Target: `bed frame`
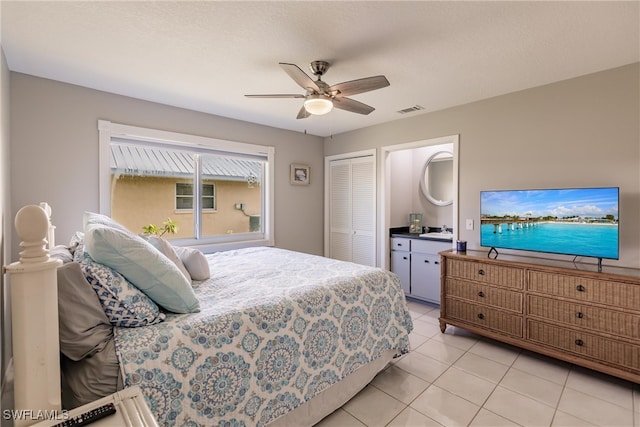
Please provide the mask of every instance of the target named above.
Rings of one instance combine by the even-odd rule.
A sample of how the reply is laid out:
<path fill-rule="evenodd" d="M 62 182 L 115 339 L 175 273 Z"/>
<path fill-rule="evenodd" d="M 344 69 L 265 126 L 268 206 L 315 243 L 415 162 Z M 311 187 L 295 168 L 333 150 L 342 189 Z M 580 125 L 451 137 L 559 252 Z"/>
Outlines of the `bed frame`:
<path fill-rule="evenodd" d="M 39 206 L 33 205 L 26 206 L 19 210 L 15 218 L 16 231 L 24 249 L 20 254 L 20 260 L 5 267 L 4 271 L 10 275 L 11 297 L 14 379 L 14 407 L 17 411 L 24 410 L 23 415 L 16 418 L 14 425 L 19 427 L 36 423 L 36 419 L 31 420 L 26 411 L 31 410 L 33 415 L 45 410 L 52 414 L 61 412 L 58 319 L 57 268 L 63 262 L 49 258 L 47 243 L 53 248 L 54 240 L 54 228 L 50 222 L 51 209 L 44 203 Z"/>
<path fill-rule="evenodd" d="M 14 410 L 19 411 L 30 411 L 34 414 L 45 412 L 54 414 L 62 412 L 58 319 L 57 269 L 63 262 L 49 258 L 48 248 L 54 248 L 55 228 L 50 222 L 51 208 L 44 202 L 40 206 L 34 205 L 24 206 L 15 216 L 15 227 L 23 249 L 19 260 L 4 268 L 5 272 L 10 274 L 14 373 Z M 314 398 L 274 421 L 271 426 L 286 426 L 313 425 L 346 403 L 371 381 L 395 356 L 394 350 L 387 350 L 381 357 L 362 367 L 341 381 L 328 388 Z M 36 419 L 31 420 L 23 417 L 14 421 L 15 427 L 22 427 L 37 423 Z"/>

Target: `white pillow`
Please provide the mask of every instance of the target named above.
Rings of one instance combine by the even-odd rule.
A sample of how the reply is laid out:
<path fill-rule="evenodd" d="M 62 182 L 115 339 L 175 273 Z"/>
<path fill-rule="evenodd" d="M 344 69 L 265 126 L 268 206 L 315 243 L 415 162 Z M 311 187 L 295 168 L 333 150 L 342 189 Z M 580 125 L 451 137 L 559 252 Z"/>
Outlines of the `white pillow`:
<path fill-rule="evenodd" d="M 89 225 L 85 231 L 85 247 L 90 256 L 97 262 L 109 266 L 120 273 L 156 303 L 167 310 L 178 313 L 199 312 L 199 302 L 190 284 L 175 264 L 144 239 L 132 233 L 100 224 Z"/>
<path fill-rule="evenodd" d="M 192 280 L 190 274 L 174 248 L 168 241 L 160 237 L 151 235 L 152 236 L 146 236 L 142 235 L 143 239 L 145 239 L 152 245 L 171 260 L 181 272 L 190 283 Z"/>
<path fill-rule="evenodd" d="M 127 228 L 122 225 L 108 216 L 96 213 L 85 211 L 83 215 L 83 229 L 86 233 L 87 228 L 91 225 L 103 225 L 120 230 L 126 232 L 130 232 Z"/>
<path fill-rule="evenodd" d="M 196 249 L 187 247 L 174 246 L 174 248 L 193 280 L 200 281 L 210 279 L 210 274 L 209 265 L 206 258 L 202 252 Z"/>

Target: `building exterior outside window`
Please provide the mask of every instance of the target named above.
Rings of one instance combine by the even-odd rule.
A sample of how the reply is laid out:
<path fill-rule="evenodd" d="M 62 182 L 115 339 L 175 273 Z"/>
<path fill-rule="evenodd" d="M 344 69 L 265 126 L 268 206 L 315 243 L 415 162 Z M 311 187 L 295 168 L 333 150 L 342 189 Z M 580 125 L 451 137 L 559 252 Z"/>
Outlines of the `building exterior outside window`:
<path fill-rule="evenodd" d="M 193 245 L 248 241 L 270 243 L 270 220 L 265 217 L 270 215 L 269 203 L 271 199 L 272 185 L 267 183 L 269 162 L 274 150 L 264 147 L 267 154 L 246 154 L 244 144 L 237 142 L 240 152 L 227 149 L 223 151 L 214 146 L 210 149 L 199 144 L 175 144 L 109 136 L 109 140 L 101 135 L 102 153 L 109 156 L 108 213 L 104 211 L 133 232 L 142 233 L 142 227 L 152 224 L 160 225 L 169 218 L 178 224 L 177 234 L 165 237 L 181 240 L 183 244 Z M 105 195 L 107 187 L 101 183 L 101 200 L 108 199 Z M 235 147 L 233 143 L 223 141 L 224 148 Z"/>

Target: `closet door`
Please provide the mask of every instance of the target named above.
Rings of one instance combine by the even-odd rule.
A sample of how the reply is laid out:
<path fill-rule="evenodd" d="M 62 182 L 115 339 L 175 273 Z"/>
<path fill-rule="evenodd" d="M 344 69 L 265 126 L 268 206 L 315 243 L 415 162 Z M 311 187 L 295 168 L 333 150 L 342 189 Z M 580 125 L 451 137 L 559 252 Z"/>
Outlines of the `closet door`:
<path fill-rule="evenodd" d="M 375 161 L 373 156 L 367 156 L 347 159 L 334 160 L 330 162 L 329 197 L 329 211 L 330 220 L 329 240 L 330 246 L 329 257 L 371 266 L 376 266 L 375 253 L 375 220 L 376 216 L 375 205 Z"/>
<path fill-rule="evenodd" d="M 351 213 L 351 172 L 350 159 L 344 160 L 335 160 L 330 162 L 330 177 L 329 198 L 330 206 L 329 210 L 330 220 L 330 238 L 329 236 L 330 249 L 329 256 L 332 258 L 347 261 L 351 261 L 352 246 Z"/>

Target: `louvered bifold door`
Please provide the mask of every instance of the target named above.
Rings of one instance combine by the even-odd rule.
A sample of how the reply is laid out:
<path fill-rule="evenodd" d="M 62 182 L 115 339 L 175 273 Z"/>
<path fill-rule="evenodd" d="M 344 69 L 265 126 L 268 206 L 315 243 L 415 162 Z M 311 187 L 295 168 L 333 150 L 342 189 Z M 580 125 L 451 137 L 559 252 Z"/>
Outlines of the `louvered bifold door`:
<path fill-rule="evenodd" d="M 374 161 L 372 156 L 351 159 L 351 172 L 352 202 L 351 217 L 352 239 L 352 261 L 364 265 L 375 266 L 375 177 Z"/>
<path fill-rule="evenodd" d="M 330 250 L 329 254 L 331 258 L 354 262 L 375 267 L 375 163 L 373 155 L 355 158 L 330 161 Z"/>
<path fill-rule="evenodd" d="M 351 261 L 352 246 L 351 215 L 351 164 L 349 159 L 331 161 L 330 166 L 330 257 L 336 259 L 347 261 Z"/>

